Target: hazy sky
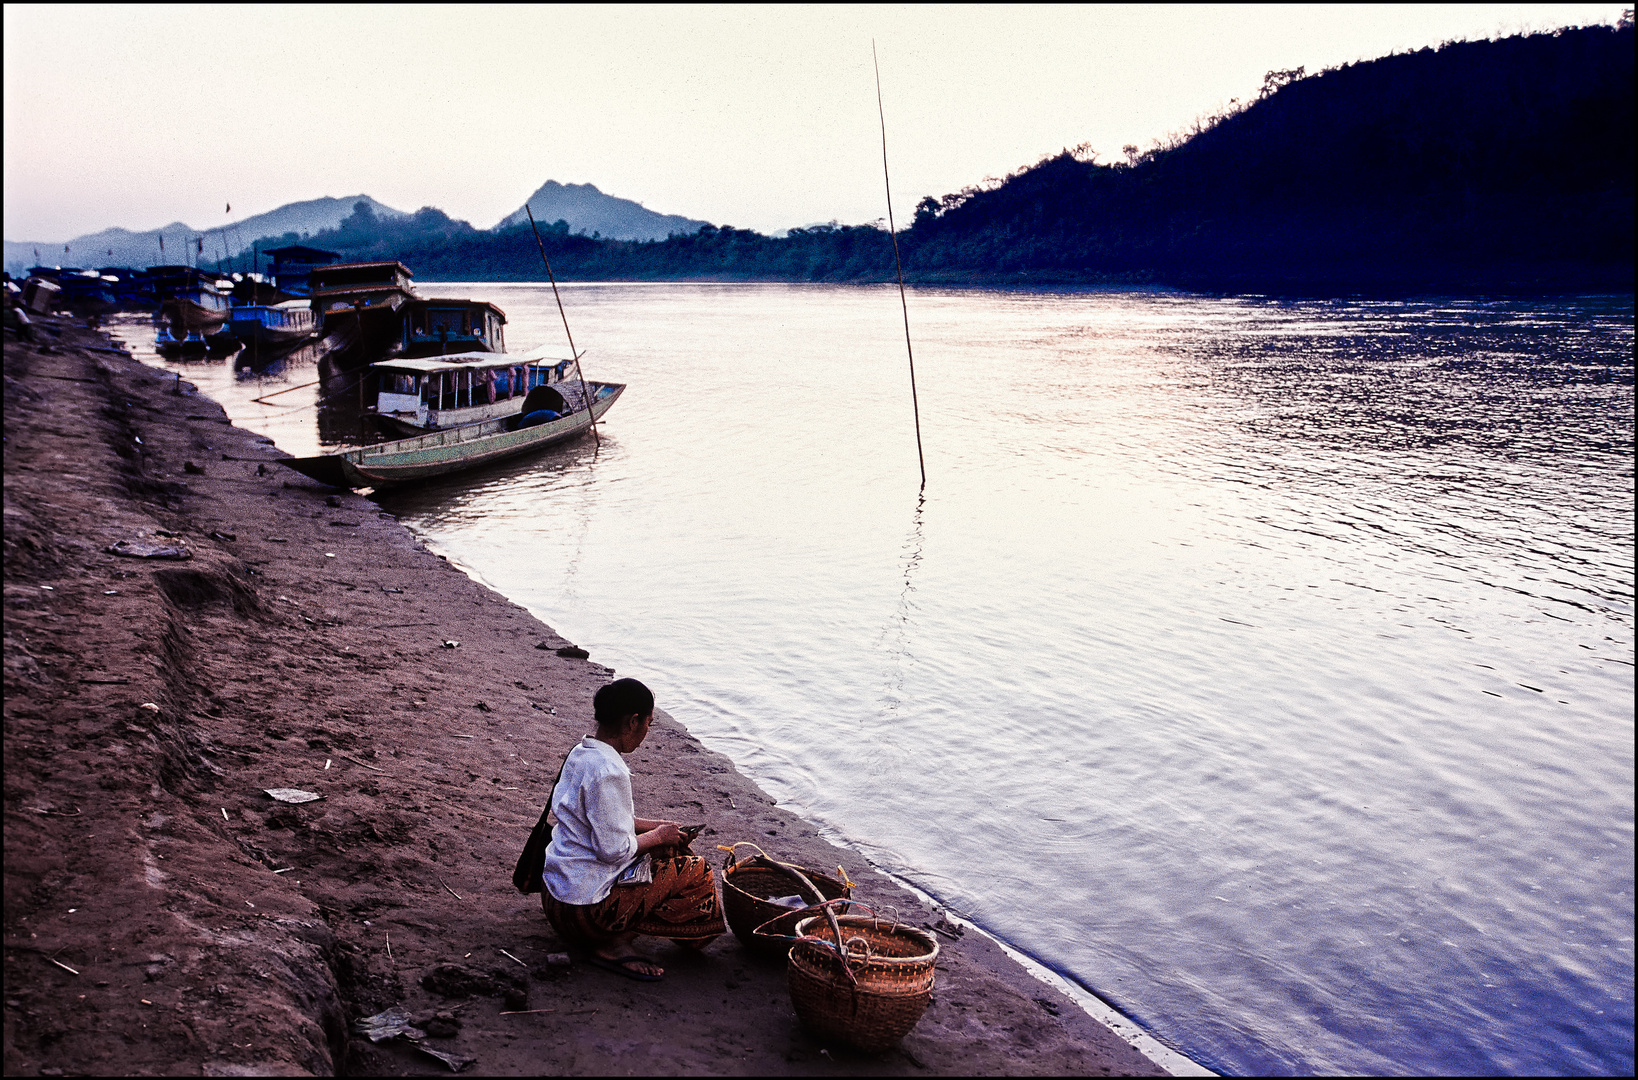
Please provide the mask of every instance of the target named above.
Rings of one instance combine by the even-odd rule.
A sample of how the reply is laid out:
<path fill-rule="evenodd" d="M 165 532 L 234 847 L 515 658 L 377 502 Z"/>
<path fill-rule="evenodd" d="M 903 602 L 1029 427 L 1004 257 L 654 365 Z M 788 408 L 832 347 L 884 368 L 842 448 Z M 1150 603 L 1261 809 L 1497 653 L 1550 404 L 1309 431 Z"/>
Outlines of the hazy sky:
<path fill-rule="evenodd" d="M 1111 160 L 1127 142 L 1144 145 L 1235 99 L 1254 95 L 1268 69 L 1306 66 L 1309 71 L 1460 38 L 1616 20 L 1625 4 L 1364 6 L 736 7 L 45 6 L 4 6 L 4 237 L 53 242 L 114 225 L 147 230 L 179 219 L 201 229 L 240 218 L 303 199 L 364 193 L 404 210 L 430 205 L 489 228 L 547 179 L 588 183 L 656 210 L 766 231 L 822 221 L 865 222 L 885 214 L 870 41 L 879 49 L 896 209 L 902 223 L 920 196 L 955 191 L 1085 141 Z"/>

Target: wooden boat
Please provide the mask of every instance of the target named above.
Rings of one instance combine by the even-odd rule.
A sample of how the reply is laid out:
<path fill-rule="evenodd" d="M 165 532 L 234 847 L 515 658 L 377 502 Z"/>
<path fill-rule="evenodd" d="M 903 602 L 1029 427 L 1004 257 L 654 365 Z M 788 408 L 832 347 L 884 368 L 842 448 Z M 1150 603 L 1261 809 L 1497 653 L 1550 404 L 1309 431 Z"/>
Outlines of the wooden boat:
<path fill-rule="evenodd" d="M 483 300 L 423 298 L 406 302 L 399 310 L 401 329 L 399 342 L 389 349 L 389 355 L 407 358 L 441 356 L 476 352 L 501 353 L 505 351 L 504 337 L 505 313 L 495 305 Z"/>
<path fill-rule="evenodd" d="M 538 387 L 555 387 L 542 397 L 550 409 L 563 414 L 586 407 L 568 378 L 573 360 L 547 357 L 540 351 L 522 356 L 475 352 L 431 358 L 392 359 L 370 365 L 375 382 L 375 404 L 370 414 L 391 431 L 412 435 L 517 413 L 521 400 Z"/>
<path fill-rule="evenodd" d="M 60 272 L 57 281 L 61 293 L 60 300 L 76 313 L 84 315 L 106 315 L 118 310 L 119 305 L 113 289 L 116 279 L 102 275 L 98 270 L 65 269 Z"/>
<path fill-rule="evenodd" d="M 281 463 L 313 479 L 335 487 L 379 487 L 422 480 L 464 470 L 542 448 L 584 433 L 613 406 L 626 385 L 586 381 L 585 387 L 592 394 L 592 407 L 529 426 L 521 409 L 509 416 L 497 417 L 413 437 L 326 455 L 281 459 Z"/>
<path fill-rule="evenodd" d="M 293 345 L 316 334 L 320 322 L 306 301 L 294 300 L 275 304 L 249 304 L 233 306 L 229 326 L 236 338 L 247 346 L 278 347 Z"/>
<path fill-rule="evenodd" d="M 117 304 L 122 310 L 141 310 L 153 307 L 156 302 L 154 294 L 154 283 L 152 275 L 143 270 L 129 267 L 103 267 L 98 269 L 105 282 L 109 282 Z"/>
<path fill-rule="evenodd" d="M 332 360 L 344 367 L 357 367 L 383 357 L 402 338 L 402 323 L 397 310 L 416 298 L 411 283 L 411 270 L 395 260 L 373 262 L 333 264 L 313 268 L 308 276 L 312 310 L 320 321 L 322 334 L 331 335 L 344 332 L 354 340 L 354 345 L 343 353 L 332 354 Z"/>
<path fill-rule="evenodd" d="M 201 279 L 196 284 L 176 288 L 162 306 L 163 311 L 180 330 L 211 334 L 220 329 L 231 314 L 231 299 L 219 290 L 214 283 Z"/>
<path fill-rule="evenodd" d="M 272 279 L 279 290 L 290 296 L 308 296 L 310 289 L 310 274 L 315 269 L 336 263 L 340 257 L 338 253 L 300 245 L 292 245 L 263 251 L 260 255 L 272 258 Z"/>

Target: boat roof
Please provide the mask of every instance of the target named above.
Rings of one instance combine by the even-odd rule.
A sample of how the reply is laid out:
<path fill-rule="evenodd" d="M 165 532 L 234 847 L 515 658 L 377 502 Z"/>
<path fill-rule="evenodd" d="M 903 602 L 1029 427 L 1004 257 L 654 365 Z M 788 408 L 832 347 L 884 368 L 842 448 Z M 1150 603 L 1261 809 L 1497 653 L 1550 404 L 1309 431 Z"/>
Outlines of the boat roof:
<path fill-rule="evenodd" d="M 516 354 L 481 352 L 468 352 L 435 357 L 408 359 L 397 359 L 377 362 L 369 365 L 375 370 L 420 374 L 445 371 L 456 365 L 476 369 L 502 368 L 527 364 L 544 364 L 553 365 L 571 359 L 567 357 L 546 356 L 543 348 L 528 354 Z"/>
<path fill-rule="evenodd" d="M 471 299 L 439 298 L 416 298 L 405 306 L 418 307 L 423 307 L 442 305 L 481 306 L 489 309 L 499 316 L 502 322 L 506 322 L 505 312 L 490 301 Z"/>
<path fill-rule="evenodd" d="M 290 245 L 288 246 L 262 250 L 262 254 L 272 256 L 286 256 L 286 261 L 293 261 L 303 255 L 327 257 L 333 260 L 340 257 L 338 253 L 301 245 Z"/>

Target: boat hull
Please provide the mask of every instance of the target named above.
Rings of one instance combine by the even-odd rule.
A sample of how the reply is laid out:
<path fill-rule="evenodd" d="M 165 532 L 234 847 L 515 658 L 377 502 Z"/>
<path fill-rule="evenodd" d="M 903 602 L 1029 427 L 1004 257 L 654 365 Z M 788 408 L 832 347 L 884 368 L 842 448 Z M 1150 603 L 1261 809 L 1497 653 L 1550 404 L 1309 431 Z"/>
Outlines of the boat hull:
<path fill-rule="evenodd" d="M 589 415 L 583 410 L 539 426 L 509 431 L 505 429 L 512 417 L 488 420 L 333 455 L 282 459 L 281 463 L 322 483 L 337 487 L 380 487 L 415 482 L 492 463 L 516 455 L 530 452 L 583 434 L 612 407 L 625 388 L 623 384 L 591 383 L 598 395 Z"/>
<path fill-rule="evenodd" d="M 213 332 L 219 329 L 228 319 L 229 311 L 225 304 L 221 307 L 206 306 L 193 299 L 186 297 L 177 297 L 168 307 L 174 321 L 185 331 Z"/>

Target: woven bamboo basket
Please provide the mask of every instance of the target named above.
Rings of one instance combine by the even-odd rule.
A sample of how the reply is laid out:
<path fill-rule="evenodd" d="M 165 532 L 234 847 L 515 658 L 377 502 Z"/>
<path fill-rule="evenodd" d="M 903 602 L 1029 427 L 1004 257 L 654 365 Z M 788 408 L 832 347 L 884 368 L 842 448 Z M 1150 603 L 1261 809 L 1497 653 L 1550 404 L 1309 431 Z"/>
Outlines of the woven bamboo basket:
<path fill-rule="evenodd" d="M 845 961 L 837 952 L 833 927 L 825 916 L 806 917 L 797 927 L 798 941 L 790 950 L 787 974 L 793 1005 L 804 1026 L 820 1039 L 842 1041 L 868 1053 L 879 1053 L 891 1047 L 917 1024 L 931 1000 L 939 946 L 933 937 L 919 929 L 866 915 L 844 915 L 837 918 L 847 957 Z"/>
<path fill-rule="evenodd" d="M 765 955 L 782 956 L 796 940 L 796 924 L 813 913 L 812 908 L 795 910 L 768 902 L 772 896 L 803 895 L 805 890 L 792 875 L 765 856 L 729 862 L 722 871 L 722 892 L 724 912 L 730 928 L 747 949 Z M 824 900 L 844 899 L 851 895 L 851 885 L 829 875 L 799 867 L 798 871 L 808 879 Z"/>

